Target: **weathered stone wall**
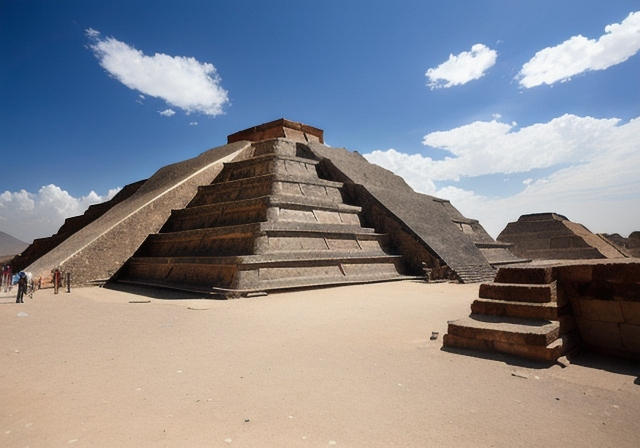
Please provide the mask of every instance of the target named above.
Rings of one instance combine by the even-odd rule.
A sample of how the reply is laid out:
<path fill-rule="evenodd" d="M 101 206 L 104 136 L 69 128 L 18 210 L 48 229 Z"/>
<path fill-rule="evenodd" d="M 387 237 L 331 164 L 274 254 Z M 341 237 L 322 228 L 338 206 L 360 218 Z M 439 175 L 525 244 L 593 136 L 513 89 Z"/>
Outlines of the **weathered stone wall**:
<path fill-rule="evenodd" d="M 571 303 L 575 320 L 586 347 L 620 356 L 640 358 L 640 260 L 632 260 L 628 262 L 606 262 L 560 266 L 554 268 L 565 298 Z"/>
<path fill-rule="evenodd" d="M 249 142 L 238 142 L 209 150 L 195 158 L 164 167 L 158 171 L 128 199 L 116 205 L 98 219 L 81 229 L 27 268 L 36 277 L 47 277 L 53 269 L 58 268 L 64 273 L 70 273 L 72 284 L 79 285 L 110 278 L 133 254 L 149 234 L 158 232 L 170 215 L 172 209 L 184 208 L 195 195 L 200 185 L 205 185 L 211 182 L 221 170 L 224 162 L 230 160 L 249 146 Z"/>
<path fill-rule="evenodd" d="M 326 171 L 328 178 L 342 182 L 348 187 L 358 192 L 358 200 L 362 204 L 364 218 L 372 222 L 377 231 L 389 234 L 392 238 L 396 238 L 393 242 L 409 263 L 412 273 L 420 270 L 424 261 L 432 269 L 439 269 L 443 265 L 449 266 L 464 281 L 469 278 L 476 278 L 480 274 L 483 280 L 492 279 L 495 272 L 473 241 L 475 236 L 472 225 L 478 221 L 468 220 L 454 210 L 450 202 L 415 192 L 402 178 L 383 168 L 370 163 L 360 154 L 348 151 L 343 148 L 334 148 L 315 143 L 309 143 L 308 147 L 321 162 L 318 168 L 320 172 Z M 456 221 L 464 222 L 469 228 L 472 235 L 465 233 L 462 227 Z"/>

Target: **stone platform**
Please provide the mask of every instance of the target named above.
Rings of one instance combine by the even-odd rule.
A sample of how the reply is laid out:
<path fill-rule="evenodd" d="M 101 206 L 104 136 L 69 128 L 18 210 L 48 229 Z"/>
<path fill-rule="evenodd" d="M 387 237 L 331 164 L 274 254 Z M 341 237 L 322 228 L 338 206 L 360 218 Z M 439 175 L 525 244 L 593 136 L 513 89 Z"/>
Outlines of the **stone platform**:
<path fill-rule="evenodd" d="M 640 259 L 627 259 L 618 261 L 583 260 L 571 262 L 552 262 L 500 269 L 494 282 L 480 285 L 479 296 L 471 305 L 472 314 L 466 318 L 449 322 L 448 334 L 444 338 L 444 346 L 475 350 L 501 352 L 543 361 L 552 361 L 580 347 L 625 357 L 640 359 Z"/>

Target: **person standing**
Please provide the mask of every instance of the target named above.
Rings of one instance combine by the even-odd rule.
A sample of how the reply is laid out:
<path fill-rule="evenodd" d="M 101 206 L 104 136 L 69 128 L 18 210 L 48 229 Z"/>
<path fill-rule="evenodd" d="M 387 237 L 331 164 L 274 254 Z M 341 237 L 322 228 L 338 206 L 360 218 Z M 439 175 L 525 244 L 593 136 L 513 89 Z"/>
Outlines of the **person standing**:
<path fill-rule="evenodd" d="M 10 291 L 11 279 L 11 268 L 9 264 L 7 264 L 3 266 L 2 275 L 2 287 L 4 288 L 4 292 L 6 292 Z"/>
<path fill-rule="evenodd" d="M 20 272 L 19 275 L 18 286 L 18 290 L 16 303 L 24 303 L 24 295 L 27 291 L 27 286 L 28 284 L 26 275 L 24 272 Z"/>

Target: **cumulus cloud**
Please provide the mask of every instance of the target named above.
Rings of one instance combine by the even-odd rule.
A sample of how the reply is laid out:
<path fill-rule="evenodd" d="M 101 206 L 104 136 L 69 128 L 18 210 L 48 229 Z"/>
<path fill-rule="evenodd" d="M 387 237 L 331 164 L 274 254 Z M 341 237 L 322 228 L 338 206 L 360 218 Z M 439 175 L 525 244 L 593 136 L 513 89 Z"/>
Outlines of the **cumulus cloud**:
<path fill-rule="evenodd" d="M 573 76 L 589 71 L 604 70 L 625 61 L 640 50 L 640 12 L 632 12 L 627 18 L 620 23 L 612 24 L 605 27 L 605 33 L 598 40 L 585 38 L 581 35 L 575 36 L 557 46 L 546 48 L 536 53 L 534 57 L 523 66 L 517 77 L 521 86 L 526 88 L 530 88 L 544 84 L 553 84 L 559 81 L 563 82 L 568 80 Z"/>
<path fill-rule="evenodd" d="M 458 180 L 463 176 L 479 176 L 488 174 L 526 172 L 533 169 L 546 168 L 567 163 L 571 164 L 588 163 L 596 154 L 608 154 L 616 150 L 610 144 L 612 135 L 638 126 L 637 119 L 624 126 L 618 126 L 620 119 L 599 119 L 566 114 L 547 123 L 540 123 L 513 131 L 516 125 L 503 123 L 493 120 L 489 122 L 479 121 L 447 131 L 433 132 L 424 137 L 423 144 L 452 154 L 456 157 L 447 156 L 442 160 L 436 160 L 418 155 L 409 155 L 400 153 L 392 149 L 385 151 L 379 150 L 367 155 L 368 160 L 392 169 L 402 166 L 408 177 L 425 178 L 437 181 Z"/>
<path fill-rule="evenodd" d="M 623 125 L 619 119 L 601 119 L 565 115 L 549 122 L 537 124 L 514 131 L 511 125 L 495 122 L 478 122 L 448 131 L 431 133 L 424 137 L 423 143 L 449 151 L 456 156 L 437 160 L 419 155 L 407 155 L 394 150 L 378 151 L 363 155 L 370 161 L 391 170 L 404 178 L 416 191 L 449 199 L 465 215 L 479 220 L 494 237 L 510 222 L 522 214 L 553 211 L 565 215 L 570 219 L 592 227 L 591 231 L 628 233 L 640 227 L 640 145 L 637 138 L 640 133 L 640 116 Z M 498 198 L 483 196 L 456 186 L 455 181 L 464 176 L 474 177 L 488 174 L 528 172 L 536 168 L 550 168 L 552 172 L 545 177 L 525 179 L 522 191 L 514 195 Z M 444 186 L 438 189 L 434 181 Z"/>
<path fill-rule="evenodd" d="M 449 59 L 435 68 L 430 68 L 425 74 L 429 80 L 428 86 L 432 89 L 441 88 L 448 88 L 453 86 L 466 84 L 470 81 L 481 78 L 489 68 L 495 64 L 497 57 L 497 52 L 489 48 L 482 44 L 474 44 L 469 52 L 463 52 L 456 56 L 450 53 Z"/>
<path fill-rule="evenodd" d="M 15 192 L 6 191 L 0 195 L 0 230 L 26 242 L 30 242 L 35 238 L 46 237 L 56 233 L 66 218 L 81 215 L 91 205 L 107 201 L 117 194 L 120 188 L 110 190 L 106 195 L 102 196 L 92 191 L 88 195 L 75 198 L 57 186 L 52 184 L 41 187 L 37 193 L 33 193 L 22 190 Z"/>
<path fill-rule="evenodd" d="M 163 116 L 170 117 L 174 115 L 175 115 L 176 112 L 174 110 L 170 109 L 165 109 L 167 110 L 159 111 L 159 114 Z"/>
<path fill-rule="evenodd" d="M 191 57 L 176 56 L 174 57 L 163 54 L 148 56 L 131 46 L 112 37 L 103 38 L 97 30 L 87 29 L 86 34 L 93 42 L 90 46 L 102 67 L 113 77 L 131 89 L 136 90 L 142 94 L 164 100 L 171 106 L 181 109 L 188 113 L 201 113 L 211 116 L 223 114 L 223 106 L 228 103 L 228 93 L 221 86 L 221 80 L 213 64 L 200 62 Z"/>

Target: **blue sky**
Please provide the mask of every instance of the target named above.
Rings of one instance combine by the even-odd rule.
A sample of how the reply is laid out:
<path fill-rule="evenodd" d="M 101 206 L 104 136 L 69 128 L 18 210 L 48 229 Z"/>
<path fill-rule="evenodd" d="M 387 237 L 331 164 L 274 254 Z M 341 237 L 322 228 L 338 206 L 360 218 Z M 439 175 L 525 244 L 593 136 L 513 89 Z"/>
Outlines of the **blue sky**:
<path fill-rule="evenodd" d="M 327 144 L 357 152 L 404 177 L 415 190 L 449 199 L 467 217 L 478 219 L 494 237 L 520 214 L 553 211 L 598 232 L 627 234 L 640 228 L 640 4 L 636 1 L 378 1 L 280 1 L 0 0 L 0 151 L 0 230 L 26 241 L 55 233 L 66 217 L 81 214 L 88 205 L 108 199 L 122 186 L 148 177 L 165 165 L 189 158 L 226 143 L 226 135 L 282 117 L 324 129 Z"/>

